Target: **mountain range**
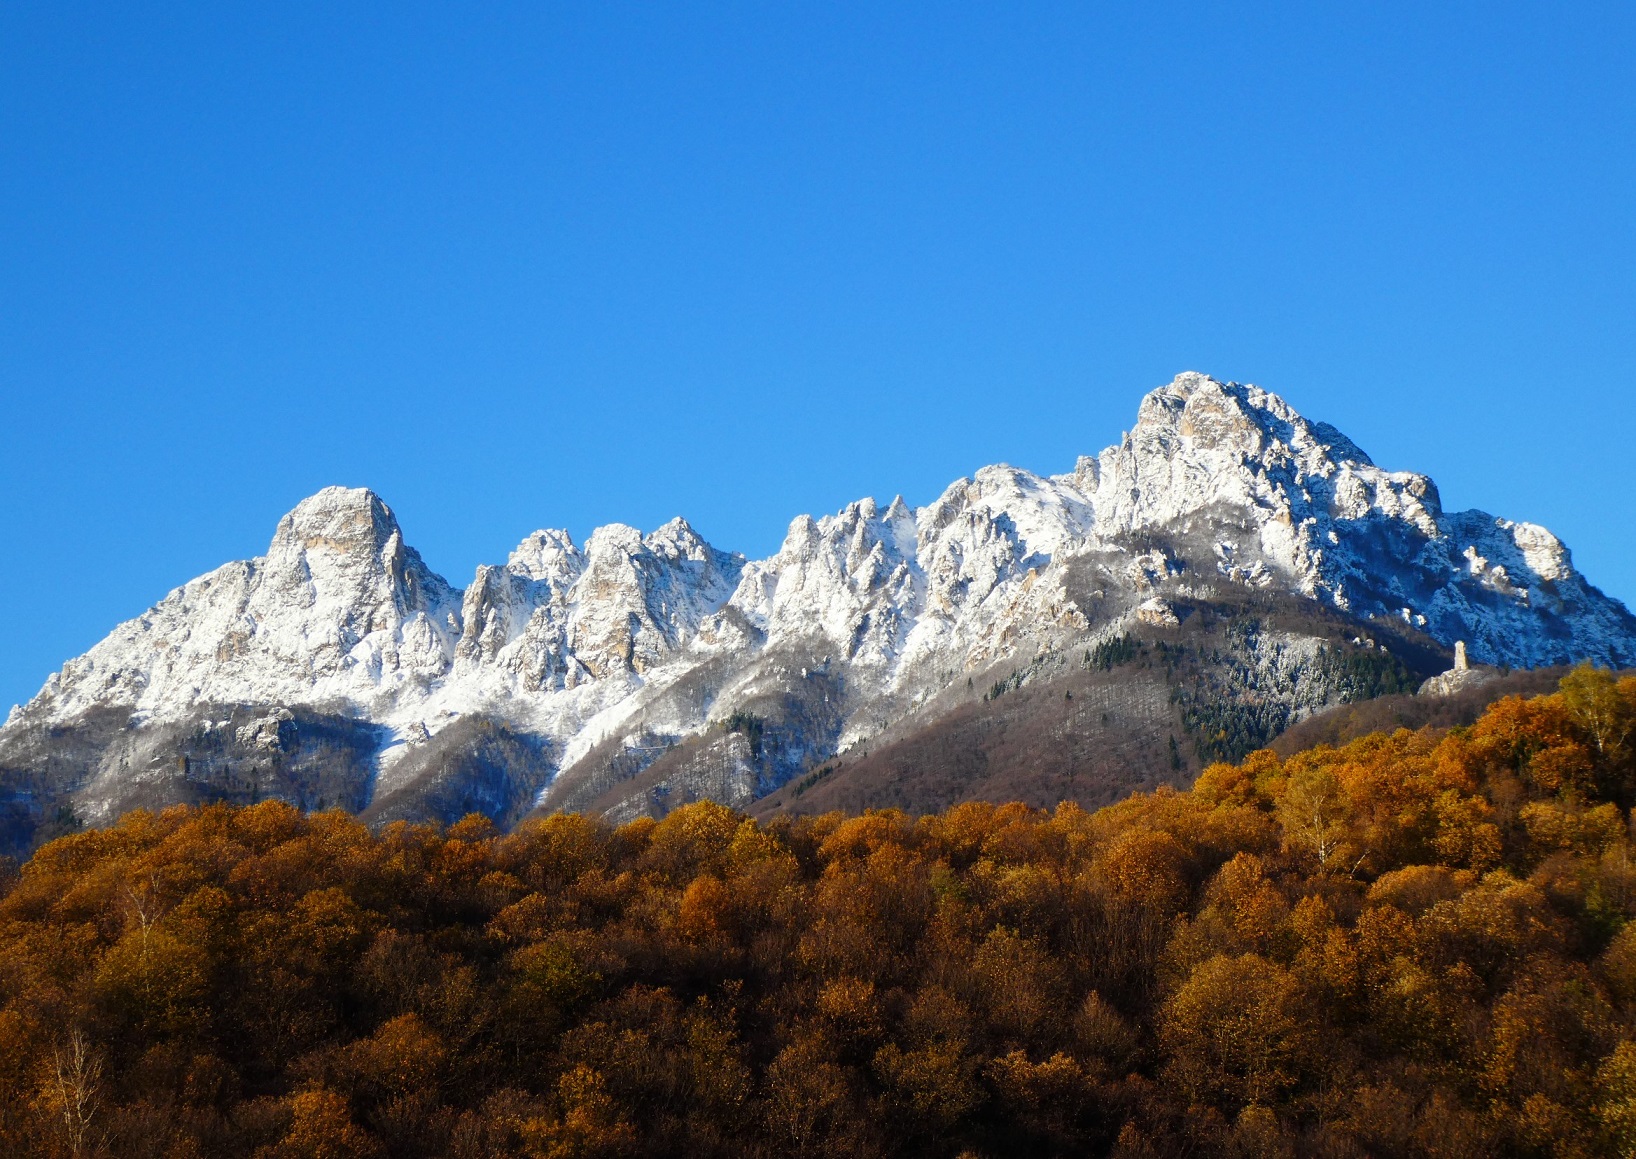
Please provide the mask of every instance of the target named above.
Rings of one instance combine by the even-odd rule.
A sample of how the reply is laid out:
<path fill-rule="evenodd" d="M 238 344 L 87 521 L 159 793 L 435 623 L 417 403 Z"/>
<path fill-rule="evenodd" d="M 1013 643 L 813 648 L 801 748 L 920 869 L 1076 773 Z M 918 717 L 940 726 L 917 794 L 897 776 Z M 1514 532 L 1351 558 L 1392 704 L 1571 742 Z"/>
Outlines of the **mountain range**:
<path fill-rule="evenodd" d="M 1587 660 L 1619 668 L 1636 662 L 1636 617 L 1577 573 L 1566 547 L 1546 529 L 1477 511 L 1445 512 L 1428 476 L 1383 470 L 1344 435 L 1259 388 L 1188 372 L 1142 398 L 1133 428 L 1115 444 L 1053 477 L 1003 465 L 984 467 L 922 507 L 863 499 L 830 516 L 794 518 L 776 555 L 757 561 L 709 545 L 680 517 L 647 534 L 616 523 L 577 543 L 564 530 L 538 530 L 460 589 L 425 566 L 384 501 L 368 489 L 325 488 L 280 520 L 265 556 L 225 565 L 185 584 L 61 669 L 0 728 L 0 848 L 19 850 L 62 829 L 106 822 L 131 807 L 279 796 L 309 808 L 339 806 L 378 820 L 447 819 L 477 810 L 506 825 L 535 809 L 591 809 L 621 820 L 706 796 L 741 808 L 823 801 L 832 784 L 868 785 L 858 801 L 928 808 L 992 789 L 995 770 L 1056 769 L 1022 796 L 1098 798 L 1185 776 L 1211 757 L 1234 756 L 1331 705 L 1409 689 L 1446 666 L 1456 640 L 1489 668 L 1533 668 Z"/>

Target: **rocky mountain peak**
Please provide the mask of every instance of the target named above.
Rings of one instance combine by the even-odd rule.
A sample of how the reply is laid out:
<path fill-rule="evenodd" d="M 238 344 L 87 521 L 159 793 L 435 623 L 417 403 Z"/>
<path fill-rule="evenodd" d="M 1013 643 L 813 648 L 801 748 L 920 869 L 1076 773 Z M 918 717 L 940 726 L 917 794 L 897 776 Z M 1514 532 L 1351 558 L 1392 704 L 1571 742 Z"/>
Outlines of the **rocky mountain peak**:
<path fill-rule="evenodd" d="M 1137 422 L 1131 434 L 1139 440 L 1187 439 L 1193 447 L 1204 449 L 1224 449 L 1247 455 L 1260 455 L 1268 436 L 1268 400 L 1276 398 L 1257 391 L 1255 396 L 1234 382 L 1225 384 L 1197 372 L 1183 372 L 1170 383 L 1147 394 L 1139 405 Z"/>
<path fill-rule="evenodd" d="M 713 561 L 717 553 L 691 526 L 684 518 L 678 516 L 643 537 L 643 545 L 649 551 L 659 556 L 674 560 L 687 559 L 699 562 Z"/>
<path fill-rule="evenodd" d="M 295 609 L 310 609 L 322 624 L 302 624 L 303 633 L 315 629 L 327 636 L 330 623 L 340 621 L 340 639 L 359 639 L 373 632 L 394 630 L 404 617 L 419 614 L 442 615 L 458 604 L 457 592 L 425 566 L 417 552 L 405 545 L 400 527 L 390 508 L 369 489 L 329 487 L 302 501 L 280 521 L 256 576 L 255 590 L 248 602 L 258 621 L 273 624 L 290 620 Z"/>
<path fill-rule="evenodd" d="M 1189 371 L 1143 398 L 1136 425 L 1120 444 L 1102 453 L 1094 473 L 1100 528 L 1115 534 L 1185 519 L 1190 513 L 1237 508 L 1280 525 L 1285 557 L 1300 543 L 1314 553 L 1332 529 L 1330 522 L 1382 517 L 1409 523 L 1420 535 L 1436 539 L 1441 508 L 1435 487 L 1423 474 L 1380 471 L 1360 448 L 1329 424 L 1311 422 L 1278 396 L 1255 386 L 1223 382 Z M 1076 474 L 1087 475 L 1083 463 Z"/>
<path fill-rule="evenodd" d="M 323 550 L 348 555 L 379 555 L 395 536 L 401 543 L 401 531 L 392 510 L 370 489 L 329 486 L 302 501 L 279 520 L 269 551 L 269 557 L 279 553 Z"/>
<path fill-rule="evenodd" d="M 1162 533 L 1184 545 L 1194 559 L 1213 552 L 1218 573 L 1253 586 L 1283 586 L 1365 618 L 1392 616 L 1447 642 L 1462 637 L 1484 663 L 1529 665 L 1593 655 L 1612 661 L 1636 657 L 1636 622 L 1619 602 L 1609 600 L 1573 571 L 1566 549 L 1544 528 L 1497 519 L 1481 511 L 1445 513 L 1435 484 L 1425 474 L 1381 470 L 1355 443 L 1328 424 L 1311 422 L 1271 392 L 1190 372 L 1144 397 L 1133 432 L 1099 458 L 1096 476 L 1097 531 L 1107 538 Z"/>
<path fill-rule="evenodd" d="M 549 583 L 555 591 L 566 591 L 584 570 L 585 557 L 566 530 L 543 529 L 531 533 L 509 554 L 507 569 L 531 580 Z"/>
<path fill-rule="evenodd" d="M 645 536 L 634 527 L 615 523 L 595 529 L 587 541 L 584 570 L 571 588 L 567 643 L 578 663 L 596 678 L 617 674 L 641 674 L 667 661 L 696 634 L 702 621 L 721 607 L 731 595 L 743 565 L 743 558 L 713 548 L 679 517 Z"/>
<path fill-rule="evenodd" d="M 1198 372 L 1183 372 L 1170 383 L 1147 394 L 1141 402 L 1131 439 L 1140 446 L 1162 449 L 1166 453 L 1223 453 L 1268 467 L 1288 465 L 1303 473 L 1327 477 L 1342 464 L 1374 465 L 1365 453 L 1330 424 L 1308 420 L 1279 396 L 1254 385 L 1220 381 Z"/>
<path fill-rule="evenodd" d="M 1142 624 L 1168 631 L 1194 602 L 1243 600 L 1247 590 L 1312 599 L 1353 619 L 1360 639 L 1383 617 L 1448 644 L 1464 639 L 1476 663 L 1527 667 L 1587 658 L 1614 665 L 1636 663 L 1636 618 L 1574 572 L 1567 549 L 1546 529 L 1473 511 L 1446 513 L 1426 475 L 1384 471 L 1335 428 L 1306 419 L 1270 391 L 1187 372 L 1145 396 L 1132 429 L 1119 443 L 1050 478 L 1004 464 L 981 468 L 920 509 L 866 498 L 820 518 L 796 517 L 776 555 L 754 562 L 712 546 L 680 517 L 646 534 L 622 523 L 597 528 L 580 547 L 566 531 L 534 531 L 498 566 L 481 566 L 463 593 L 430 571 L 406 543 L 391 509 L 368 489 L 325 488 L 281 519 L 265 557 L 226 565 L 179 588 L 62 669 L 6 730 L 59 727 L 98 711 L 130 709 L 140 722 L 182 721 L 205 705 L 322 706 L 426 742 L 451 722 L 476 714 L 528 731 L 565 769 L 594 750 L 659 751 L 736 711 L 794 713 L 788 752 L 822 759 L 998 665 L 1021 665 Z"/>

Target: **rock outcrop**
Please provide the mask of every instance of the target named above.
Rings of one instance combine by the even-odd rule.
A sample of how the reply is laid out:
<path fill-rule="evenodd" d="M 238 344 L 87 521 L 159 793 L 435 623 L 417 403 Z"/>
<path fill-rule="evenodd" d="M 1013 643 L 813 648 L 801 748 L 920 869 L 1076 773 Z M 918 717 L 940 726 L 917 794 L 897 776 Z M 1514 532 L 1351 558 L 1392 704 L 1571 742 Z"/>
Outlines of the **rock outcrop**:
<path fill-rule="evenodd" d="M 1500 674 L 1491 669 L 1475 668 L 1470 665 L 1464 641 L 1455 641 L 1453 666 L 1449 670 L 1427 679 L 1418 690 L 1418 695 L 1441 696 L 1450 696 L 1497 678 Z"/>
<path fill-rule="evenodd" d="M 738 797 L 768 792 L 797 771 L 881 731 L 991 666 L 1117 635 L 1124 625 L 1172 628 L 1189 604 L 1254 591 L 1293 594 L 1353 619 L 1362 631 L 1388 621 L 1447 645 L 1464 640 L 1480 663 L 1520 667 L 1588 660 L 1618 666 L 1636 663 L 1636 618 L 1574 571 L 1567 548 L 1543 528 L 1474 511 L 1445 513 L 1429 477 L 1382 469 L 1334 427 L 1307 420 L 1270 392 L 1189 372 L 1144 397 L 1131 432 L 1069 473 L 1047 477 L 1009 466 L 985 467 L 921 508 L 864 499 L 831 516 L 795 518 L 778 553 L 757 562 L 709 546 L 680 518 L 646 535 L 620 524 L 598 529 L 581 548 L 562 530 L 531 533 L 502 565 L 483 566 L 462 592 L 428 570 L 386 506 L 371 491 L 326 488 L 281 519 L 264 557 L 226 565 L 179 588 L 59 671 L 0 731 L 0 770 L 10 750 L 36 752 L 42 732 L 124 714 L 126 732 L 199 719 L 210 705 L 263 710 L 244 745 L 269 754 L 280 736 L 266 712 L 299 706 L 384 728 L 391 741 L 377 753 L 373 797 L 401 802 L 426 761 L 405 759 L 462 718 L 490 719 L 528 748 L 544 803 L 596 801 L 686 740 L 703 736 L 735 711 L 766 722 L 767 740 L 754 761 L 740 753 L 711 774 Z M 106 788 L 119 773 L 106 754 L 73 788 L 78 813 L 96 820 L 120 797 Z M 689 792 L 681 763 L 669 780 Z"/>

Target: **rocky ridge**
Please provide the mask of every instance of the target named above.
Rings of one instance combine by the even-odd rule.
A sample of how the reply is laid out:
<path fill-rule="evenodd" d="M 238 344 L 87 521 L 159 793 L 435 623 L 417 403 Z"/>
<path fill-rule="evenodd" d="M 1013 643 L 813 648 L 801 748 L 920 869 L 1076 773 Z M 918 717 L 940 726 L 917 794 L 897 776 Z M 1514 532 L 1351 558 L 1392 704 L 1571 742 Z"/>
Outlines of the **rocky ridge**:
<path fill-rule="evenodd" d="M 710 546 L 680 518 L 646 535 L 622 524 L 597 529 L 581 547 L 563 530 L 531 533 L 502 565 L 483 566 L 462 592 L 424 566 L 385 504 L 370 491 L 328 487 L 281 519 L 265 557 L 226 565 L 177 589 L 55 674 L 0 730 L 0 769 L 19 768 L 45 735 L 117 719 L 125 755 L 115 762 L 112 740 L 57 786 L 83 819 L 100 820 L 128 803 L 135 735 L 239 716 L 245 706 L 314 712 L 380 729 L 362 798 L 399 800 L 430 772 L 416 754 L 456 722 L 482 719 L 523 740 L 533 763 L 500 796 L 574 808 L 597 802 L 681 746 L 698 758 L 709 794 L 741 803 L 770 791 L 802 769 L 885 729 L 992 666 L 1114 636 L 1137 622 L 1163 630 L 1194 605 L 1244 591 L 1297 595 L 1354 621 L 1360 648 L 1373 625 L 1394 624 L 1444 644 L 1464 640 L 1477 663 L 1522 668 L 1587 659 L 1620 667 L 1636 662 L 1636 618 L 1574 571 L 1567 548 L 1543 528 L 1474 511 L 1445 513 L 1429 477 L 1383 470 L 1335 428 L 1307 420 L 1270 392 L 1189 372 L 1144 397 L 1132 431 L 1067 474 L 1047 477 L 1005 465 L 984 468 L 921 508 L 864 499 L 831 516 L 795 518 L 777 554 L 755 562 Z M 630 808 L 663 808 L 663 786 L 650 785 Z M 241 748 L 273 752 L 260 724 Z M 19 809 L 39 813 L 49 792 L 36 787 Z M 753 747 L 731 717 L 760 721 Z"/>

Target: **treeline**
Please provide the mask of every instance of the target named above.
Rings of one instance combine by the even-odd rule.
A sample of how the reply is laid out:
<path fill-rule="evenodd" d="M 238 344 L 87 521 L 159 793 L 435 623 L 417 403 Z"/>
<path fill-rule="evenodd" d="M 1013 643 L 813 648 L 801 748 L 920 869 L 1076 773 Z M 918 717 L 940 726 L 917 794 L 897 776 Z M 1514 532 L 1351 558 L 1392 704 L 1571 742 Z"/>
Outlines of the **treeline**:
<path fill-rule="evenodd" d="M 1344 746 L 1209 767 L 1191 792 L 1144 795 L 1095 813 L 972 804 L 917 819 L 891 812 L 757 824 L 710 803 L 613 829 L 578 815 L 553 816 L 500 836 L 474 818 L 445 830 L 396 823 L 376 833 L 338 812 L 306 816 L 282 804 L 169 810 L 53 841 L 0 890 L 0 1154 L 172 1157 L 931 1155 L 1324 1156 L 1630 1155 L 1636 1152 L 1636 877 L 1628 816 L 1636 781 L 1636 680 L 1580 668 L 1551 696 L 1500 701 L 1471 729 L 1372 736 Z"/>

